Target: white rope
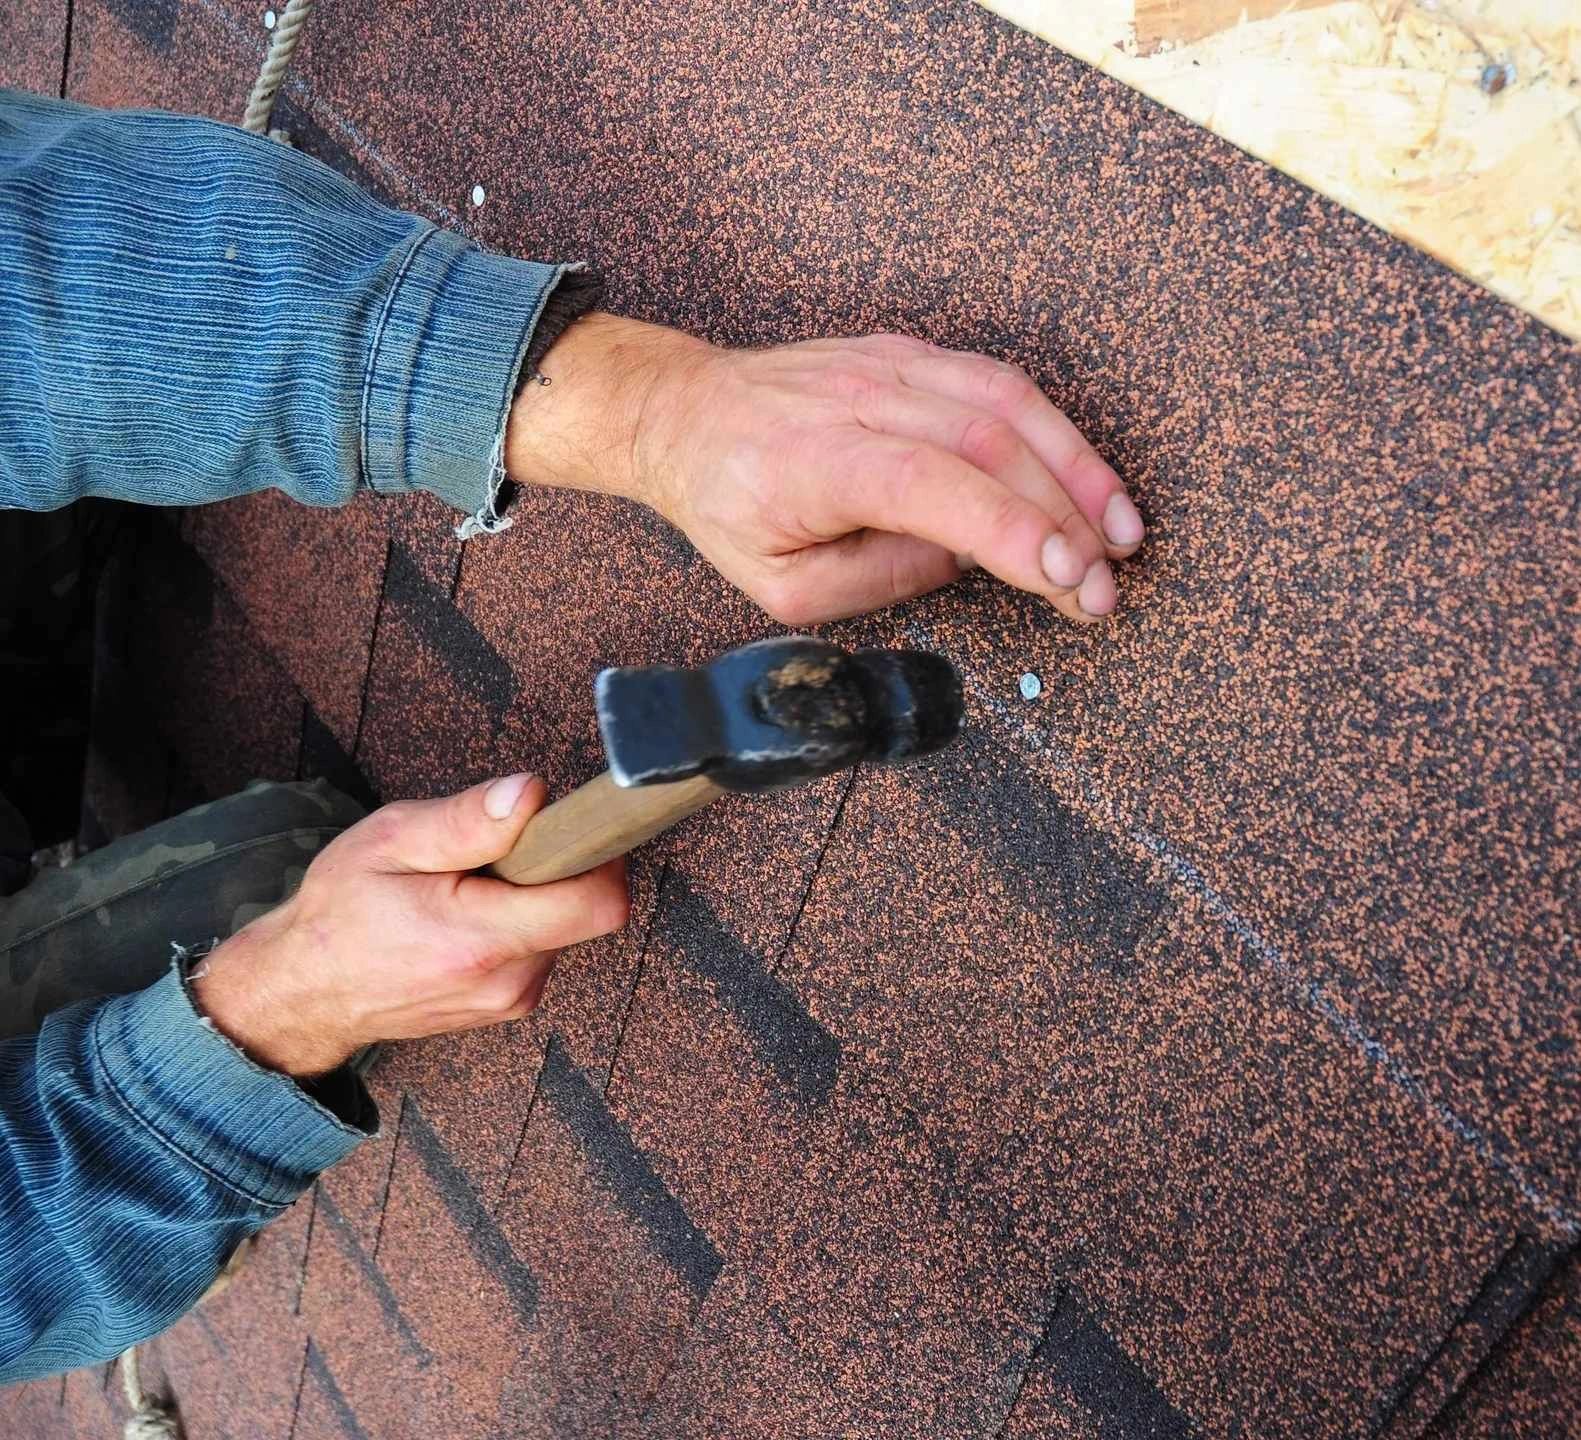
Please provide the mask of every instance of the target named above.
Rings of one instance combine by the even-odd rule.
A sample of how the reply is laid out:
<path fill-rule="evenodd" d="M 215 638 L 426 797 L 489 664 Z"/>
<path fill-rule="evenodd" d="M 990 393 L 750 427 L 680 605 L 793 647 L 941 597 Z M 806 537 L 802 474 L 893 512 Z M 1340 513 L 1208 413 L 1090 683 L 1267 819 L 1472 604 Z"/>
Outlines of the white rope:
<path fill-rule="evenodd" d="M 314 0 L 287 0 L 276 21 L 269 47 L 248 100 L 241 127 L 259 135 L 267 134 L 289 144 L 283 131 L 269 129 L 269 122 L 274 104 L 302 32 L 314 7 Z"/>
<path fill-rule="evenodd" d="M 133 1413 L 124 1425 L 123 1440 L 179 1440 L 178 1420 L 172 1408 L 149 1398 L 143 1391 L 140 1378 L 137 1345 L 132 1345 L 120 1355 L 119 1361 L 124 1393 Z"/>
<path fill-rule="evenodd" d="M 180 1440 L 179 1420 L 174 1405 L 154 1401 L 144 1391 L 141 1384 L 138 1348 L 135 1344 L 123 1351 L 118 1360 L 124 1394 L 132 1412 L 123 1429 L 123 1440 Z M 257 1242 L 256 1234 L 242 1241 L 197 1303 L 202 1304 L 227 1289 L 250 1255 Z"/>
<path fill-rule="evenodd" d="M 285 132 L 267 128 L 275 100 L 315 0 L 288 0 L 278 16 L 270 44 L 247 103 L 241 127 L 289 144 Z M 124 1395 L 132 1411 L 123 1428 L 123 1440 L 180 1440 L 179 1422 L 173 1406 L 153 1400 L 142 1389 L 138 1351 L 135 1343 L 120 1354 L 118 1361 Z M 252 1247 L 250 1240 L 237 1248 L 199 1303 L 226 1289 Z"/>

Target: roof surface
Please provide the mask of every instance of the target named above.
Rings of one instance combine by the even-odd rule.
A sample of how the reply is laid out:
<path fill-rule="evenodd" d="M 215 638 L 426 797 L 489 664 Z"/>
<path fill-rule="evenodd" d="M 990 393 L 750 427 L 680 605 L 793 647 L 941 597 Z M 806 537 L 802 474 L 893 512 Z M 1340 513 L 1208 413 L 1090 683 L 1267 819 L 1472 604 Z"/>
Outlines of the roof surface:
<path fill-rule="evenodd" d="M 514 253 L 603 265 L 613 307 L 739 344 L 892 328 L 1023 362 L 1126 476 L 1151 525 L 1144 559 L 1123 569 L 1119 619 L 1086 631 L 980 577 L 831 637 L 943 648 L 967 673 L 971 734 L 958 748 L 901 773 L 864 769 L 790 794 L 717 804 L 636 857 L 628 931 L 568 956 L 540 1012 L 518 1026 L 399 1047 L 373 1075 L 385 1129 L 268 1231 L 239 1283 L 150 1348 L 144 1372 L 173 1386 L 192 1440 L 426 1436 L 623 1437 L 1546 1437 L 1574 1433 L 1581 1408 L 1581 1003 L 1576 844 L 1581 372 L 1568 342 L 1328 202 L 963 0 L 768 5 L 337 0 L 319 8 L 278 116 L 303 148 L 390 198 Z M 258 775 L 325 774 L 368 798 L 438 794 L 519 767 L 566 787 L 600 768 L 590 680 L 602 664 L 695 660 L 774 629 L 651 514 L 599 497 L 532 491 L 507 535 L 461 545 L 426 498 L 307 512 L 269 494 L 186 516 L 182 557 L 140 581 L 144 681 L 170 771 L 144 796 L 96 776 L 89 798 L 107 832 Z M 237 115 L 263 47 L 257 13 L 229 0 L 75 0 L 67 79 L 74 98 Z M 120 1398 L 101 1370 L 0 1395 L 13 1434 L 110 1435 Z M 63 4 L 26 4 L 1 76 L 53 91 L 62 72 Z"/>

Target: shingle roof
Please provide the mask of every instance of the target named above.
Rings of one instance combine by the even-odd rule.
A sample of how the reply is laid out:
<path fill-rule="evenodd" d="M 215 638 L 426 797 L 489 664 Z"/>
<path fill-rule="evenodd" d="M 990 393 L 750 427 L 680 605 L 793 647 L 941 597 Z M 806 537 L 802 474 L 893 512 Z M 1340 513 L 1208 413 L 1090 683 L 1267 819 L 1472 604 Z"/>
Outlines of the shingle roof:
<path fill-rule="evenodd" d="M 613 306 L 741 343 L 892 327 L 1024 362 L 1126 475 L 1152 525 L 1113 624 L 1081 632 L 984 579 L 830 633 L 841 640 L 938 646 L 967 673 L 971 735 L 929 763 L 716 806 L 635 859 L 630 929 L 568 957 L 541 1012 L 521 1026 L 401 1046 L 374 1077 L 386 1130 L 269 1231 L 240 1283 L 155 1346 L 194 1437 L 615 1436 L 1560 1436 L 1581 1409 L 1576 899 L 1577 472 L 1581 411 L 1574 349 L 1536 323 L 1243 155 L 966 3 L 624 6 L 548 10 L 450 0 L 397 9 L 349 0 L 322 8 L 279 118 L 311 153 L 504 249 L 607 266 Z M 599 768 L 589 681 L 600 664 L 696 659 L 774 628 L 647 513 L 585 495 L 527 492 L 510 534 L 460 547 L 429 501 L 366 502 L 333 516 L 259 496 L 192 516 L 186 608 L 146 589 L 155 710 L 200 787 L 229 788 L 250 774 L 324 773 L 383 796 L 439 793 L 526 764 L 562 789 Z M 231 2 L 76 3 L 70 93 L 85 100 L 237 113 L 263 33 Z M 0 1412 L 39 1437 L 112 1433 L 100 1375 L 8 1392 Z"/>

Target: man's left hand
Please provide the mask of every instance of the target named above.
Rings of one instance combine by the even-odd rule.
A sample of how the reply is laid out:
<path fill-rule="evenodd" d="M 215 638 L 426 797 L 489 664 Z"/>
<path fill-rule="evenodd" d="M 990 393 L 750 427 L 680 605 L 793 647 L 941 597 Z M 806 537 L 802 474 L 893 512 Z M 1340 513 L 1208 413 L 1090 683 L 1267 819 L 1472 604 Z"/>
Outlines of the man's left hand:
<path fill-rule="evenodd" d="M 517 481 L 602 490 L 645 501 L 678 526 L 720 571 L 786 625 L 805 625 L 880 608 L 948 583 L 974 563 L 1023 590 L 1044 596 L 1073 621 L 1094 621 L 1114 611 L 1116 594 L 1110 562 L 1131 555 L 1143 539 L 1143 522 L 1116 475 L 1023 371 L 1007 363 L 897 335 L 808 342 L 757 351 L 720 349 L 675 330 L 595 313 L 576 323 L 551 349 L 543 367 L 549 386 L 527 385 L 512 412 L 507 440 L 507 469 Z"/>

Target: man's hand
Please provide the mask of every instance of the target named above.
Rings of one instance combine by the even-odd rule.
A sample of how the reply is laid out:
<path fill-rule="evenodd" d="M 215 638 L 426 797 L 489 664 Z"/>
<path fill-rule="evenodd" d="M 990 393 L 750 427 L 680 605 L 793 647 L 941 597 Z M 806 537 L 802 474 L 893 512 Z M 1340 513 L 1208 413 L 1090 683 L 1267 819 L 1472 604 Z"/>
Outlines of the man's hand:
<path fill-rule="evenodd" d="M 595 313 L 576 323 L 552 348 L 543 366 L 549 386 L 526 385 L 510 417 L 507 468 L 517 481 L 609 491 L 645 501 L 683 530 L 707 558 L 779 620 L 795 626 L 860 613 L 939 587 L 975 563 L 1021 589 L 1046 596 L 1067 616 L 1085 622 L 1111 613 L 1117 600 L 1109 561 L 1130 555 L 1142 541 L 1143 523 L 1114 472 L 1023 372 L 1013 365 L 895 335 L 801 343 L 763 351 L 728 351 L 661 327 Z"/>
<path fill-rule="evenodd" d="M 338 837 L 314 859 L 294 897 L 229 938 L 204 961 L 192 982 L 197 1003 L 214 1025 L 262 1064 L 299 1077 L 323 1073 L 373 1041 L 423 1036 L 521 1018 L 537 1005 L 560 948 L 610 932 L 625 924 L 629 906 L 622 860 L 580 876 L 528 889 L 469 873 L 506 854 L 546 797 L 542 782 L 518 774 L 441 800 L 401 802 L 384 807 Z"/>

